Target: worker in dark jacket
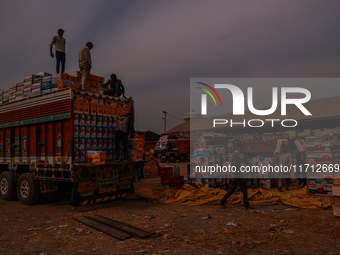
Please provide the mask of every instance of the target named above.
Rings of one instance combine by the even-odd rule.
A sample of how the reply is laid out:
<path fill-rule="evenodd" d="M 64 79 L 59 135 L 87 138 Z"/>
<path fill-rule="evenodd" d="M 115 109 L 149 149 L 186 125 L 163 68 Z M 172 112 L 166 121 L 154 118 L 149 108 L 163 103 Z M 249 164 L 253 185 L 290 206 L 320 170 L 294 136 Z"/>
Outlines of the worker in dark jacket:
<path fill-rule="evenodd" d="M 106 95 L 118 97 L 120 97 L 122 94 L 124 98 L 125 96 L 125 89 L 120 79 L 117 79 L 117 78 L 116 74 L 111 74 L 110 79 L 104 85 L 104 87 L 108 90 L 103 93 Z"/>
<path fill-rule="evenodd" d="M 243 202 L 245 209 L 252 209 L 252 208 L 249 204 L 248 200 L 247 187 L 247 183 L 246 179 L 240 178 L 233 178 L 232 181 L 231 185 L 225 196 L 219 202 L 220 205 L 224 208 L 226 208 L 225 204 L 226 204 L 227 199 L 234 193 L 238 185 L 241 189 L 243 194 Z M 238 171 L 240 170 L 241 165 L 240 152 L 243 146 L 243 144 L 239 141 L 234 144 L 235 148 L 235 150 L 233 154 L 232 155 L 231 166 L 235 166 Z"/>
<path fill-rule="evenodd" d="M 127 113 L 129 114 L 119 116 L 117 119 L 117 125 L 115 133 L 115 160 L 118 161 L 120 160 L 120 146 L 122 142 L 123 150 L 123 156 L 125 161 L 129 161 L 128 148 L 128 138 L 129 134 L 132 138 L 134 134 L 134 131 L 133 124 L 130 113 Z"/>

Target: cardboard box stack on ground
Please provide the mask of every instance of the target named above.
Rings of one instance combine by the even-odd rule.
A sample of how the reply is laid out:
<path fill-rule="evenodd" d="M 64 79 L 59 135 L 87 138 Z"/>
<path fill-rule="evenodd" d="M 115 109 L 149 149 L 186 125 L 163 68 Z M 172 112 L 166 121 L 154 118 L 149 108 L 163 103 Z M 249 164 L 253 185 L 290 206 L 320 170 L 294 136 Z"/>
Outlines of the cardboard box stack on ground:
<path fill-rule="evenodd" d="M 323 135 L 311 136 L 306 138 L 307 146 L 307 158 L 306 163 L 309 164 L 308 170 L 309 186 L 309 194 L 313 195 L 322 196 L 332 196 L 333 184 L 333 173 L 331 169 L 335 169 L 335 165 L 339 164 L 339 155 L 340 150 L 339 137 L 338 135 L 328 134 Z M 328 171 L 328 166 L 330 167 Z"/>
<path fill-rule="evenodd" d="M 180 170 L 179 166 L 163 166 L 165 167 L 160 167 L 160 170 L 159 170 L 161 178 L 161 185 L 162 185 L 166 188 L 172 187 L 179 188 L 183 186 L 184 184 L 184 176 L 180 176 Z"/>
<path fill-rule="evenodd" d="M 334 201 L 333 210 L 335 219 L 334 234 L 336 238 L 340 240 L 340 173 L 338 172 L 333 175 L 333 191 Z"/>
<path fill-rule="evenodd" d="M 152 160 L 150 161 L 145 162 L 144 169 L 144 176 L 145 178 L 149 178 L 158 177 L 159 175 L 158 163 L 153 160 Z"/>
<path fill-rule="evenodd" d="M 144 161 L 143 156 L 145 144 L 145 138 L 136 134 L 134 138 L 129 140 L 129 154 L 130 160 L 134 162 L 139 161 Z"/>

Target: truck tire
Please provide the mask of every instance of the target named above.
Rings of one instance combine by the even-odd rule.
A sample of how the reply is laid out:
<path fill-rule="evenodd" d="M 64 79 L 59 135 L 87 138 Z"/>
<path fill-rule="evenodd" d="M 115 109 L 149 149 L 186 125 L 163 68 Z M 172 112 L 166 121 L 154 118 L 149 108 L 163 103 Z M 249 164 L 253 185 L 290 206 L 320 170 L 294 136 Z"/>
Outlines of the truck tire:
<path fill-rule="evenodd" d="M 0 197 L 4 200 L 14 200 L 16 197 L 16 192 L 15 177 L 13 172 L 7 171 L 5 171 L 0 174 Z"/>
<path fill-rule="evenodd" d="M 34 204 L 38 202 L 40 198 L 40 185 L 39 181 L 35 180 L 32 173 L 25 173 L 21 175 L 20 176 L 18 182 L 17 191 L 17 195 L 19 200 L 22 204 L 29 205 Z"/>

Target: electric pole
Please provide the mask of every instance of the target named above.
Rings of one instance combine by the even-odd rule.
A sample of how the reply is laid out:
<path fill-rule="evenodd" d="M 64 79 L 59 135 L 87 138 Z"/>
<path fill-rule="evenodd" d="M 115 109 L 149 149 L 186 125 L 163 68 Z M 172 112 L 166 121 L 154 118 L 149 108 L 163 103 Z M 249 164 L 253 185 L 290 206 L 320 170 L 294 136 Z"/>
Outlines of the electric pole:
<path fill-rule="evenodd" d="M 166 115 L 169 114 L 165 111 L 163 111 L 164 115 L 164 117 L 162 118 L 164 121 L 164 134 L 166 131 Z"/>

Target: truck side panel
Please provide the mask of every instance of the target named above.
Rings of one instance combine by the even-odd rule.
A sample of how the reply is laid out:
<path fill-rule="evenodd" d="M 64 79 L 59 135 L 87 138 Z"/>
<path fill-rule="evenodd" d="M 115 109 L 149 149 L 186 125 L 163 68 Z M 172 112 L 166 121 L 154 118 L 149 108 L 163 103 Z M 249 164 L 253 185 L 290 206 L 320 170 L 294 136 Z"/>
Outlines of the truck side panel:
<path fill-rule="evenodd" d="M 31 169 L 33 169 L 37 167 L 37 149 L 38 145 L 37 140 L 37 124 L 33 124 L 33 125 L 28 126 L 28 135 L 29 133 L 28 140 L 28 156 L 30 160 L 30 165 Z"/>
<path fill-rule="evenodd" d="M 21 129 L 21 143 L 20 150 L 21 162 L 24 163 L 28 163 L 28 157 L 27 159 L 28 151 L 28 126 L 22 126 Z"/>
<path fill-rule="evenodd" d="M 4 163 L 5 161 L 5 141 L 4 143 L 5 138 L 4 133 L 4 129 L 0 129 L 0 163 Z"/>
<path fill-rule="evenodd" d="M 10 167 L 12 167 L 12 163 L 11 159 L 12 153 L 12 135 L 11 128 L 6 128 L 5 131 L 5 147 L 6 163 L 10 165 Z"/>

